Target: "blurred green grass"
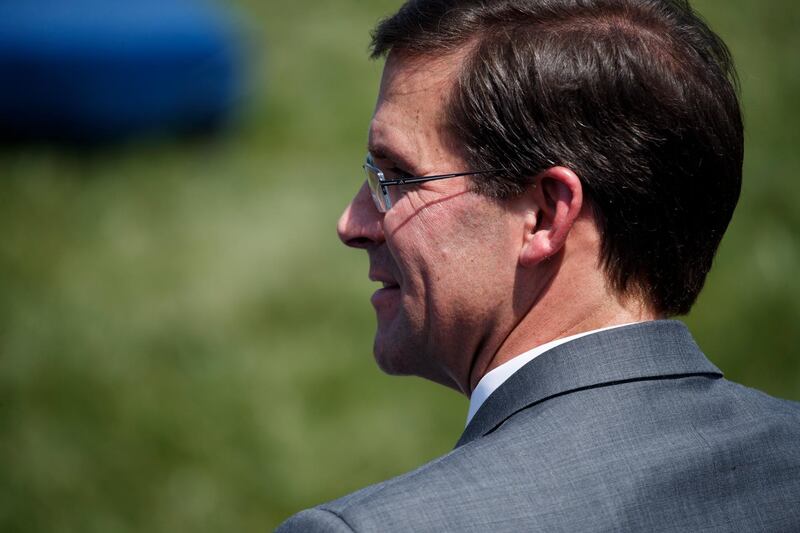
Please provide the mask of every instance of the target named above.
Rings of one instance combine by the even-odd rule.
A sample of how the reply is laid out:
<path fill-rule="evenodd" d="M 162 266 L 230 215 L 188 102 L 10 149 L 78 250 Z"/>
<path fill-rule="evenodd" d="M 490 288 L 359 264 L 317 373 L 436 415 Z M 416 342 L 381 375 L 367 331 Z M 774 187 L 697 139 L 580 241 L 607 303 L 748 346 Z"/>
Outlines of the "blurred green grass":
<path fill-rule="evenodd" d="M 375 367 L 370 353 L 374 325 L 365 257 L 338 244 L 334 229 L 337 216 L 361 182 L 360 165 L 381 66 L 366 59 L 369 29 L 399 2 L 287 2 L 240 0 L 236 5 L 247 28 L 252 51 L 252 87 L 235 128 L 221 139 L 153 139 L 93 152 L 44 147 L 4 147 L 0 153 L 0 510 L 0 529 L 5 532 L 269 531 L 290 513 L 409 469 L 452 448 L 463 425 L 467 400 L 422 380 L 384 377 Z M 731 46 L 740 71 L 747 128 L 745 183 L 741 203 L 699 303 L 686 320 L 711 359 L 732 379 L 782 397 L 800 399 L 800 282 L 793 271 L 800 262 L 800 217 L 794 203 L 800 196 L 797 122 L 800 118 L 799 5 L 791 1 L 704 1 L 695 4 Z"/>

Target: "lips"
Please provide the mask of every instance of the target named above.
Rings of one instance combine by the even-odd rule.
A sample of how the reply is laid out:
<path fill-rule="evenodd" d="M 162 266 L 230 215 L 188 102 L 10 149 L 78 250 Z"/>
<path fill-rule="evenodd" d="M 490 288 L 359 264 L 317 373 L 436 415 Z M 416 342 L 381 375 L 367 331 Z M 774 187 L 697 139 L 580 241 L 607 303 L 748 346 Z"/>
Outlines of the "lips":
<path fill-rule="evenodd" d="M 371 270 L 369 276 L 370 280 L 381 283 L 381 288 L 377 289 L 372 296 L 371 301 L 373 305 L 379 313 L 390 312 L 391 309 L 395 308 L 400 292 L 400 287 L 398 282 L 386 272 L 381 271 Z"/>
<path fill-rule="evenodd" d="M 372 281 L 381 283 L 383 288 L 399 288 L 399 284 L 393 277 L 388 274 L 384 272 L 374 271 L 370 271 L 369 275 L 369 279 Z"/>

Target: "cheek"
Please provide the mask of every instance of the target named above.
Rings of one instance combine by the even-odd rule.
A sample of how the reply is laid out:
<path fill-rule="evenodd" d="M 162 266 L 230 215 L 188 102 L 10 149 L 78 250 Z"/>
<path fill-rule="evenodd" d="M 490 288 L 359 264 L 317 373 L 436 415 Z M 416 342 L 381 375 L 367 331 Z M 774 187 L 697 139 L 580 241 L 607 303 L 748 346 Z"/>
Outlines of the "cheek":
<path fill-rule="evenodd" d="M 505 219 L 499 216 L 493 217 L 487 216 L 469 222 L 462 226 L 460 233 L 451 236 L 453 245 L 449 247 L 450 262 L 457 273 L 460 284 L 479 297 L 490 299 L 507 298 L 513 289 L 517 273 L 518 257 L 518 250 L 512 235 L 512 228 Z"/>
<path fill-rule="evenodd" d="M 485 292 L 485 288 L 495 284 L 499 277 L 506 278 L 512 274 L 516 264 L 511 233 L 512 227 L 508 218 L 502 211 L 486 206 L 485 200 L 469 201 L 467 195 L 450 201 L 434 201 L 424 198 L 425 191 L 413 191 L 404 200 L 403 209 L 392 210 L 385 220 L 388 245 L 392 252 L 401 274 L 405 277 L 410 291 L 437 291 L 437 298 L 447 291 L 459 293 L 471 286 L 480 285 L 480 292 Z"/>
<path fill-rule="evenodd" d="M 446 220 L 444 206 L 430 203 L 423 203 L 418 194 L 410 195 L 388 213 L 384 219 L 384 232 L 387 244 L 400 268 L 421 271 L 432 270 L 436 264 L 447 259 L 452 253 L 452 240 L 455 233 L 450 222 Z"/>

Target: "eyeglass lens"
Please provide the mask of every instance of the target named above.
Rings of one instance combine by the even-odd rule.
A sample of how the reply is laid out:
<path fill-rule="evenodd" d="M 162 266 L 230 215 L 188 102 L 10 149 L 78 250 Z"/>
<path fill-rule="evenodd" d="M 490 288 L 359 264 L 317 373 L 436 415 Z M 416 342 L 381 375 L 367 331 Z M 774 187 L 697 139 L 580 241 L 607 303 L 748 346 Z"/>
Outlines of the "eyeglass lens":
<path fill-rule="evenodd" d="M 383 213 L 387 211 L 386 200 L 382 192 L 382 188 L 380 184 L 380 178 L 377 172 L 368 165 L 364 165 L 364 169 L 367 177 L 367 182 L 374 202 L 379 212 Z"/>

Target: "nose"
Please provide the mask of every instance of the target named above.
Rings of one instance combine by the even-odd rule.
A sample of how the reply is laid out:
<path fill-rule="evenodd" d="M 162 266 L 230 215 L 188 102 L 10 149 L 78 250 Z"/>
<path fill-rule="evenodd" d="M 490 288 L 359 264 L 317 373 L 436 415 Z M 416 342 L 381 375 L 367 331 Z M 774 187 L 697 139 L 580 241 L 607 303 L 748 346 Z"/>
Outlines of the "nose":
<path fill-rule="evenodd" d="M 382 243 L 384 239 L 382 220 L 383 216 L 376 208 L 367 185 L 365 181 L 340 217 L 337 226 L 337 232 L 341 241 L 349 247 L 366 249 Z"/>

